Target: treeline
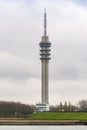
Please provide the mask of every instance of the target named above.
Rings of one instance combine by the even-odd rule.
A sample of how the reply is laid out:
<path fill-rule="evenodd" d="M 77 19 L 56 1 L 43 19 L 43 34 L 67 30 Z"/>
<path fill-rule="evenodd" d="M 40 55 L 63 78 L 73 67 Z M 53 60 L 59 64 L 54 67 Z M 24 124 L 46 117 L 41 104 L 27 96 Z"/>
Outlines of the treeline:
<path fill-rule="evenodd" d="M 30 114 L 34 112 L 35 108 L 35 106 L 34 105 L 30 105 L 22 104 L 19 102 L 12 102 L 0 101 L 0 117 L 25 117 Z"/>
<path fill-rule="evenodd" d="M 21 102 L 14 102 L 0 101 L 0 117 L 28 117 L 28 115 L 33 113 L 36 109 L 36 106 L 32 105 L 28 105 L 20 103 Z M 82 100 L 78 102 L 77 105 L 74 105 L 70 102 L 66 102 L 64 103 L 60 102 L 59 105 L 54 105 L 56 106 L 51 105 L 50 107 L 50 111 L 55 112 L 61 112 L 66 111 L 64 112 L 75 111 L 73 112 L 78 111 L 86 111 L 87 113 L 87 100 Z"/>
<path fill-rule="evenodd" d="M 50 107 L 50 111 L 58 112 L 57 111 L 59 112 L 60 110 L 62 112 L 63 111 L 67 112 L 72 111 L 79 111 L 77 112 L 82 111 L 84 112 L 85 110 L 87 113 L 87 100 L 83 100 L 85 99 L 81 100 L 75 105 L 74 106 L 71 102 L 67 102 L 67 101 L 64 103 L 60 102 L 60 104 L 55 106 L 51 105 Z"/>

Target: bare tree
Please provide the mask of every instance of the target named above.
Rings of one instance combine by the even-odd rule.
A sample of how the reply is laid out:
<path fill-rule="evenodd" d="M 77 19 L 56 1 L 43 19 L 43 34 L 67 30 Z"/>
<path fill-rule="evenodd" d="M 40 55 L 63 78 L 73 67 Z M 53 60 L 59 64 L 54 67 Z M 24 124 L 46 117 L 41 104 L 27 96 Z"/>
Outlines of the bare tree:
<path fill-rule="evenodd" d="M 82 99 L 84 100 L 79 101 L 78 104 L 79 111 L 87 111 L 87 100 Z"/>

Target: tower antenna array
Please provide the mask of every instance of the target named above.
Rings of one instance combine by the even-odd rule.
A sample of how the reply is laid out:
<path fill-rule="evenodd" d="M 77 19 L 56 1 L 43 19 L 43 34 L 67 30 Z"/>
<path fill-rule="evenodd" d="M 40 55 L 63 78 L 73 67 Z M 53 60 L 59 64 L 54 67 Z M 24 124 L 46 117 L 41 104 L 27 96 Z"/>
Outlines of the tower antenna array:
<path fill-rule="evenodd" d="M 47 18 L 46 11 L 46 7 L 44 10 L 44 36 L 47 36 Z"/>

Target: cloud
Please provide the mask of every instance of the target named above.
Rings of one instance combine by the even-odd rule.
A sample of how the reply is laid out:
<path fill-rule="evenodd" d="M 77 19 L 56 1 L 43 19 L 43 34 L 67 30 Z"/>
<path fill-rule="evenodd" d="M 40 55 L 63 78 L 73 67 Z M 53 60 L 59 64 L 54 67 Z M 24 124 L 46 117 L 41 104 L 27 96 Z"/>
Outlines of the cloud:
<path fill-rule="evenodd" d="M 86 68 L 86 62 L 87 60 L 85 56 L 87 55 L 86 53 L 87 43 L 86 45 L 87 40 L 86 36 L 87 28 L 86 23 L 87 19 L 86 18 L 86 14 L 87 10 L 76 5 L 74 4 L 76 3 L 68 3 L 66 7 L 62 6 L 62 9 L 59 11 L 62 13 L 57 13 L 52 20 L 53 25 L 55 26 L 51 27 L 52 30 L 51 37 L 52 39 L 52 50 L 53 48 L 52 55 L 52 59 L 54 63 L 53 64 L 52 68 L 54 76 L 54 78 L 61 79 L 61 80 L 68 79 L 68 80 L 70 79 L 74 80 L 81 79 L 87 79 Z M 56 34 L 54 35 L 52 35 L 52 34 Z M 84 69 L 84 70 L 82 69 L 83 67 Z M 59 20 L 58 18 L 59 16 Z M 63 15 L 60 15 L 61 14 Z M 51 33 L 51 30 L 50 31 Z M 51 74 L 52 76 L 52 73 Z"/>
<path fill-rule="evenodd" d="M 18 56 L 12 55 L 8 53 L 0 53 L 0 78 L 6 78 L 21 79 L 27 79 L 32 77 L 36 77 L 39 76 L 36 71 L 39 71 L 37 68 L 37 70 L 35 69 L 35 65 L 33 61 L 31 62 L 29 61 L 28 63 L 27 59 L 22 58 Z"/>
<path fill-rule="evenodd" d="M 72 96 L 71 100 L 75 100 L 85 96 L 79 91 L 82 91 L 82 83 L 85 87 L 87 76 L 87 47 L 87 9 L 81 3 L 81 1 L 77 4 L 78 1 L 70 0 L 43 0 L 45 1 L 37 0 L 32 1 L 28 0 L 1 0 L 0 3 L 0 80 L 0 86 L 5 86 L 0 88 L 1 94 L 0 98 L 3 99 L 23 100 L 24 102 L 28 101 L 28 92 L 30 93 L 29 101 L 38 102 L 38 94 L 40 86 L 41 66 L 41 62 L 39 59 L 39 43 L 43 34 L 43 15 L 44 7 L 47 7 L 47 21 L 48 27 L 47 29 L 50 41 L 52 43 L 51 52 L 51 61 L 49 62 L 50 70 L 50 82 L 53 82 L 54 90 L 50 90 L 52 103 L 54 99 L 57 104 L 56 99 L 57 96 L 59 100 L 66 98 L 66 101 L 69 96 L 68 90 Z M 79 92 L 78 97 L 74 98 L 77 95 L 73 92 L 78 85 Z M 39 86 L 39 87 L 35 96 L 37 95 L 36 99 L 33 98 L 34 93 L 33 90 Z M 24 94 L 21 89 L 21 95 L 20 90 L 16 91 L 19 86 L 23 88 Z M 16 98 L 16 93 L 21 96 Z M 65 96 L 63 97 L 63 92 L 66 92 Z M 12 91 L 14 87 L 14 95 Z M 10 96 L 9 92 L 13 95 Z M 74 83 L 72 85 L 72 79 Z M 36 86 L 35 82 L 38 82 Z M 60 85 L 61 87 L 56 88 Z M 31 78 L 33 80 L 31 83 Z M 85 2 L 87 1 L 82 1 Z M 69 88 L 70 85 L 70 90 Z M 27 97 L 26 95 L 27 92 Z"/>
<path fill-rule="evenodd" d="M 40 101 L 40 87 L 38 79 L 34 79 L 20 80 L 14 79 L 16 80 L 12 79 L 0 79 L 0 100 L 3 100 L 10 101 L 8 100 L 13 101 L 19 101 L 23 103 L 23 102 L 29 104 L 35 104 L 35 103 Z M 35 85 L 32 84 L 34 83 Z"/>
<path fill-rule="evenodd" d="M 39 1 L 33 1 L 33 5 L 32 3 L 25 4 L 28 2 L 22 0 L 22 2 L 18 1 L 11 1 L 5 2 L 7 1 L 2 2 L 2 6 L 0 15 L 1 19 L 1 30 L 0 35 L 1 33 L 0 43 L 1 43 L 0 47 L 0 51 L 4 53 L 8 53 L 13 56 L 13 61 L 12 59 L 8 60 L 8 59 L 4 62 L 3 63 L 1 68 L 3 68 L 2 70 L 3 76 L 4 74 L 6 78 L 6 64 L 8 69 L 9 74 L 7 74 L 7 76 L 21 78 L 23 74 L 24 76 L 22 77 L 29 77 L 34 75 L 38 76 L 38 72 L 40 70 L 39 51 L 39 43 L 42 32 L 40 29 L 44 30 L 42 25 L 43 19 L 41 23 L 39 19 L 42 19 L 42 14 L 39 12 L 42 7 L 38 10 L 38 6 L 41 5 L 46 5 L 44 4 L 49 3 L 48 6 L 48 33 L 52 42 L 52 59 L 51 63 L 55 66 L 54 74 L 57 79 L 76 79 L 84 77 L 85 78 L 87 74 L 86 73 L 82 68 L 82 66 L 86 66 L 86 57 L 84 59 L 84 52 L 86 56 L 86 49 L 85 48 L 87 47 L 86 42 L 87 41 L 86 36 L 87 27 L 86 22 L 86 16 L 87 10 L 75 4 L 75 2 L 67 0 L 68 1 L 60 1 L 62 2 L 57 1 L 53 5 L 53 2 L 50 3 L 47 0 L 43 2 Z M 27 65 L 31 64 L 30 66 L 31 70 L 28 71 L 28 67 L 24 67 L 27 66 L 22 64 L 27 64 Z M 37 69 L 38 71 L 35 71 L 35 68 L 34 63 L 38 64 Z M 51 12 L 49 12 L 50 9 L 55 8 L 56 9 Z M 51 78 L 52 76 L 52 69 L 51 67 Z M 36 13 L 32 12 L 36 10 Z M 13 72 L 14 76 L 11 76 Z M 17 67 L 21 65 L 22 67 Z M 27 68 L 26 70 L 22 68 Z M 4 68 L 5 72 L 3 70 Z"/>
<path fill-rule="evenodd" d="M 23 77 L 34 76 L 34 75 L 38 77 L 38 71 L 40 70 L 39 51 L 39 42 L 41 38 L 41 35 L 43 35 L 43 12 L 38 12 L 42 9 L 41 5 L 39 10 L 38 6 L 43 4 L 49 3 L 48 5 L 48 34 L 50 37 L 51 42 L 52 40 L 52 59 L 51 63 L 55 66 L 54 74 L 57 79 L 76 79 L 80 78 L 79 73 L 83 73 L 83 75 L 87 75 L 82 72 L 79 71 L 84 71 L 79 67 L 82 67 L 82 64 L 86 66 L 86 63 L 81 63 L 86 61 L 86 57 L 85 60 L 80 60 L 84 58 L 84 48 L 86 48 L 86 40 L 87 42 L 86 35 L 87 28 L 86 21 L 86 16 L 87 10 L 83 8 L 80 7 L 74 3 L 70 1 L 65 1 L 67 2 L 61 1 L 62 2 L 57 1 L 53 5 L 53 2 L 50 3 L 47 0 L 43 2 L 39 1 L 33 1 L 34 4 L 26 4 L 27 1 L 24 1 L 20 2 L 20 0 L 18 2 L 16 1 L 2 2 L 1 15 L 0 14 L 1 20 L 1 27 L 0 35 L 1 33 L 0 43 L 1 43 L 0 47 L 0 51 L 4 53 L 9 53 L 9 54 L 14 56 L 13 59 L 8 60 L 8 58 L 2 65 L 3 67 L 2 72 L 5 77 L 9 76 L 14 78 L 18 77 L 22 78 Z M 51 78 L 53 72 L 53 68 L 51 68 Z M 7 70 L 9 72 L 9 74 L 5 74 Z M 6 62 L 9 63 L 6 68 Z M 34 68 L 36 68 L 35 64 L 37 64 L 37 70 Z M 54 10 L 51 12 L 49 12 L 50 9 Z M 26 67 L 29 64 L 30 68 Z M 81 55 L 80 59 L 79 57 L 79 55 Z M 51 9 L 53 8 L 56 10 Z M 17 58 L 18 56 L 18 59 L 14 59 Z M 5 72 L 3 70 L 4 68 Z"/>
<path fill-rule="evenodd" d="M 81 80 L 76 80 L 78 81 L 72 80 L 67 81 L 69 80 L 61 80 L 63 81 L 59 80 L 54 81 L 56 80 L 52 81 L 50 84 L 50 103 L 53 104 L 59 104 L 61 100 L 62 102 L 69 101 L 70 101 L 75 104 L 77 104 L 78 101 L 82 99 L 87 99 L 87 93 L 86 95 L 87 86 L 86 88 L 87 84 L 87 81 Z"/>

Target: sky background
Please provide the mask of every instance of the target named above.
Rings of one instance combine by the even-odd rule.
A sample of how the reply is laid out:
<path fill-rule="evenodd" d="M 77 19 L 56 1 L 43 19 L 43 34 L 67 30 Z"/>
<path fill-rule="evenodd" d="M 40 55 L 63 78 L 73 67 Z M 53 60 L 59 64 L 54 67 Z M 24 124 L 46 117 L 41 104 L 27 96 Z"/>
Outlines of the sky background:
<path fill-rule="evenodd" d="M 82 99 L 87 99 L 87 0 L 0 0 L 0 100 L 13 101 L 19 101 L 23 103 L 31 104 L 35 104 L 41 102 L 41 63 L 39 59 L 39 43 L 43 34 L 43 18 L 44 8 L 47 7 L 47 25 L 48 23 L 47 31 L 51 44 L 52 42 L 51 53 L 51 58 L 49 66 L 50 75 L 49 92 L 49 100 L 50 104 L 58 104 L 61 102 L 70 101 L 75 104 Z"/>

